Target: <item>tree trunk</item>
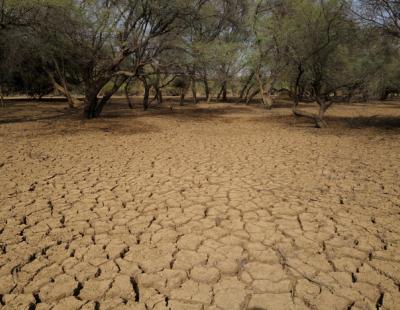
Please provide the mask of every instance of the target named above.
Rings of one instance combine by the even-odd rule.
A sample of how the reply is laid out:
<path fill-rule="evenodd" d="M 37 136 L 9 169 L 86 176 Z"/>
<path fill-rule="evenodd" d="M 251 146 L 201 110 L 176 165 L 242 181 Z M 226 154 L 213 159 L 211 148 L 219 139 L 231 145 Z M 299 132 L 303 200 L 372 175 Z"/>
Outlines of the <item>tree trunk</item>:
<path fill-rule="evenodd" d="M 210 99 L 210 90 L 208 82 L 206 75 L 203 79 L 204 88 L 205 92 L 205 98 L 207 102 L 208 103 Z"/>
<path fill-rule="evenodd" d="M 316 120 L 316 125 L 318 128 L 327 127 L 327 123 L 325 122 L 324 117 L 325 113 L 330 106 L 332 105 L 333 101 L 328 101 L 328 103 L 325 99 L 319 98 L 317 98 L 317 102 L 319 105 L 319 112 L 318 117 Z"/>
<path fill-rule="evenodd" d="M 94 118 L 95 116 L 95 111 L 97 106 L 98 100 L 97 95 L 99 91 L 96 90 L 98 89 L 96 89 L 89 92 L 85 95 L 85 101 L 84 116 L 89 119 Z"/>
<path fill-rule="evenodd" d="M 1 107 L 4 108 L 5 108 L 5 103 L 4 99 L 2 86 L 0 84 L 0 95 Z"/>
<path fill-rule="evenodd" d="M 271 109 L 272 107 L 273 102 L 272 99 L 269 94 L 270 84 L 272 83 L 268 82 L 267 90 L 264 89 L 264 84 L 262 80 L 261 75 L 259 70 L 257 70 L 257 72 L 256 76 L 259 86 L 259 91 L 261 95 L 262 101 L 263 104 L 266 109 Z"/>
<path fill-rule="evenodd" d="M 222 101 L 226 102 L 227 100 L 227 81 L 224 81 L 223 85 L 222 86 Z"/>
<path fill-rule="evenodd" d="M 61 72 L 59 65 L 55 58 L 53 58 L 53 61 L 59 78 L 62 84 L 62 87 L 57 89 L 60 91 L 65 95 L 68 101 L 69 108 L 74 108 L 78 106 L 79 104 L 78 100 L 72 97 L 71 93 L 69 91 L 65 76 L 65 72 Z M 56 82 L 53 76 L 50 74 L 51 79 L 55 85 L 56 86 L 61 86 L 56 83 Z"/>
<path fill-rule="evenodd" d="M 222 95 L 222 101 L 227 101 L 227 83 L 228 82 L 224 81 L 221 86 L 220 92 L 219 92 L 217 96 L 217 100 L 219 100 L 221 97 Z"/>
<path fill-rule="evenodd" d="M 102 89 L 107 83 L 110 79 L 110 77 L 104 77 L 104 78 L 93 81 L 89 84 L 86 87 L 86 91 L 84 103 L 84 117 L 88 118 L 89 119 L 96 117 L 96 113 L 98 103 L 98 99 L 97 97 L 99 93 Z"/>
<path fill-rule="evenodd" d="M 163 101 L 162 90 L 159 88 L 157 88 L 156 92 L 157 104 L 160 105 L 164 102 Z"/>
<path fill-rule="evenodd" d="M 67 99 L 68 105 L 70 109 L 76 108 L 80 104 L 78 99 L 74 98 L 69 91 L 68 88 L 67 84 L 65 80 L 60 73 L 58 74 L 62 84 L 57 83 L 52 73 L 51 73 L 47 71 L 49 78 L 53 85 L 54 89 L 55 89 L 64 95 Z"/>
<path fill-rule="evenodd" d="M 346 97 L 346 101 L 349 103 L 351 103 L 353 98 L 354 93 L 354 89 L 352 87 L 351 90 L 350 88 Z"/>
<path fill-rule="evenodd" d="M 143 106 L 143 110 L 146 111 L 149 107 L 149 100 L 150 90 L 150 86 L 145 78 L 142 79 L 142 80 L 144 88 Z"/>
<path fill-rule="evenodd" d="M 123 77 L 118 77 L 114 83 L 113 88 L 104 94 L 104 95 L 98 103 L 98 104 L 95 110 L 95 117 L 101 116 L 100 115 L 104 107 L 108 102 L 112 96 L 113 95 L 118 91 L 124 82 L 128 79 L 126 76 L 121 76 Z"/>
<path fill-rule="evenodd" d="M 298 72 L 294 88 L 293 97 L 294 102 L 293 104 L 292 111 L 295 117 L 303 117 L 311 119 L 315 122 L 316 127 L 319 128 L 326 127 L 327 125 L 323 118 L 326 111 L 333 102 L 326 103 L 325 99 L 324 99 L 318 94 L 316 94 L 316 99 L 319 106 L 319 111 L 318 115 L 304 111 L 298 110 L 298 105 L 300 101 L 300 82 L 304 71 L 300 63 L 298 66 Z"/>
<path fill-rule="evenodd" d="M 192 95 L 193 99 L 193 103 L 196 104 L 197 104 L 197 96 L 196 81 L 193 79 L 192 78 L 191 85 Z"/>
<path fill-rule="evenodd" d="M 219 101 L 222 94 L 223 89 L 222 86 L 217 96 L 217 100 Z"/>
<path fill-rule="evenodd" d="M 249 99 L 249 94 L 251 90 L 253 87 L 250 85 L 247 89 L 245 93 L 244 98 L 243 98 L 247 105 L 248 104 L 249 104 L 250 99 L 249 101 L 248 97 Z"/>
<path fill-rule="evenodd" d="M 381 92 L 380 97 L 380 101 L 384 101 L 387 100 L 389 93 L 387 89 L 385 89 Z M 366 95 L 365 97 L 363 93 L 363 98 L 366 97 Z"/>
<path fill-rule="evenodd" d="M 126 84 L 124 88 L 125 95 L 128 103 L 129 108 L 132 109 L 133 109 L 133 105 L 131 99 L 130 100 L 129 89 L 129 81 L 130 80 L 126 81 Z"/>
<path fill-rule="evenodd" d="M 156 76 L 155 74 L 156 79 L 154 84 L 153 82 L 153 86 L 155 91 L 155 96 L 153 100 L 156 99 L 158 105 L 161 105 L 163 100 L 161 88 L 162 88 L 161 83 L 161 76 L 160 69 L 157 65 L 155 68 Z"/>
<path fill-rule="evenodd" d="M 251 94 L 249 97 L 247 93 L 246 95 L 246 105 L 249 105 L 251 100 L 260 92 L 260 89 L 255 89 Z M 250 92 L 250 89 L 249 90 Z"/>
<path fill-rule="evenodd" d="M 181 88 L 180 102 L 180 106 L 183 106 L 184 105 L 185 93 L 185 89 L 183 88 Z"/>
<path fill-rule="evenodd" d="M 251 82 L 253 78 L 255 73 L 254 72 L 253 70 L 247 79 L 245 84 L 242 88 L 239 95 L 238 101 L 240 102 L 243 98 L 246 92 L 248 95 L 249 90 L 248 89 L 249 85 Z M 247 93 L 246 91 L 247 89 Z"/>
<path fill-rule="evenodd" d="M 322 128 L 327 127 L 327 123 L 325 122 L 324 117 L 325 113 L 330 106 L 332 105 L 332 101 L 328 102 L 326 102 L 324 98 L 323 100 L 321 97 L 317 97 L 317 102 L 319 106 L 319 111 L 318 115 L 304 111 L 302 111 L 297 109 L 298 105 L 299 102 L 295 103 L 293 107 L 293 114 L 298 117 L 303 117 L 308 118 L 313 120 L 317 128 Z"/>
<path fill-rule="evenodd" d="M 100 77 L 96 80 L 87 85 L 86 90 L 85 100 L 84 115 L 87 118 L 93 118 L 99 116 L 99 109 L 97 108 L 98 102 L 99 104 L 97 97 L 99 93 L 102 89 L 112 78 L 119 66 L 123 61 L 129 54 L 123 50 L 105 69 L 101 71 Z M 101 114 L 101 108 L 100 111 Z"/>
<path fill-rule="evenodd" d="M 98 94 L 101 90 L 107 83 L 110 80 L 105 78 L 92 83 L 92 84 L 87 87 L 88 90 L 85 97 L 85 101 L 84 116 L 89 119 L 94 118 L 100 116 L 101 113 L 105 105 L 111 97 L 120 87 L 125 81 L 128 77 L 123 76 L 118 78 L 114 84 L 113 88 L 109 91 L 99 100 L 97 97 Z"/>

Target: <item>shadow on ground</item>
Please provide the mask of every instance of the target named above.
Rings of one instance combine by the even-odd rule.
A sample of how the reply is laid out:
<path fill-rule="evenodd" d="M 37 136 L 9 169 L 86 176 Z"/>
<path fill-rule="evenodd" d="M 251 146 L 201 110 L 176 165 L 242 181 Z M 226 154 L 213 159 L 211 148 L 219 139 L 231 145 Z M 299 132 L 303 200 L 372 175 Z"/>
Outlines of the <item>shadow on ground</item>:
<path fill-rule="evenodd" d="M 143 111 L 139 98 L 134 99 L 135 105 L 133 109 L 128 108 L 125 99 L 115 99 L 105 109 L 102 117 L 91 120 L 84 120 L 81 109 L 66 109 L 66 102 L 13 102 L 6 108 L 0 110 L 0 125 L 34 122 L 42 125 L 33 134 L 37 135 L 58 134 L 72 134 L 82 131 L 88 132 L 95 131 L 101 131 L 118 134 L 132 134 L 160 130 L 145 119 L 147 117 L 156 117 L 165 118 L 180 122 L 192 122 L 215 121 L 232 122 L 240 117 L 243 121 L 256 122 L 269 122 L 284 127 L 314 128 L 313 121 L 301 118 L 294 118 L 291 113 L 291 103 L 285 101 L 277 102 L 272 110 L 266 110 L 257 104 L 248 105 L 237 103 L 229 103 L 225 104 L 217 103 L 195 105 L 191 102 L 181 106 L 172 98 L 167 99 L 163 105 L 152 105 L 149 110 Z M 391 102 L 386 104 L 352 104 L 348 105 L 340 104 L 336 105 L 334 109 L 329 110 L 326 119 L 330 129 L 373 129 L 384 130 L 400 128 L 400 117 L 397 113 L 398 104 Z M 316 107 L 310 104 L 303 106 L 311 111 Z"/>
<path fill-rule="evenodd" d="M 350 128 L 370 128 L 372 127 L 375 128 L 389 129 L 400 128 L 400 117 L 383 116 L 375 115 L 374 116 L 366 117 L 342 117 L 341 120 L 346 122 Z"/>

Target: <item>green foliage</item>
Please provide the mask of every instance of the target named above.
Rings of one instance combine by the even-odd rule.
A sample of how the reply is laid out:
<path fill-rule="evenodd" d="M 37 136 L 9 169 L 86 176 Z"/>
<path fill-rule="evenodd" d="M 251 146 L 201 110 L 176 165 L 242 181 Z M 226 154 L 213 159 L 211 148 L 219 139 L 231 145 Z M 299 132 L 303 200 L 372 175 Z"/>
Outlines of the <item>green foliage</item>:
<path fill-rule="evenodd" d="M 382 27 L 378 27 L 373 23 L 362 23 L 353 15 L 349 4 L 340 0 L 214 0 L 198 1 L 170 0 L 120 0 L 116 1 L 96 0 L 0 0 L 2 4 L 0 23 L 0 84 L 7 89 L 31 94 L 52 91 L 50 77 L 60 84 L 63 80 L 71 89 L 83 90 L 95 100 L 97 94 L 113 91 L 114 82 L 119 81 L 125 86 L 123 79 L 117 78 L 120 72 L 127 72 L 131 81 L 145 77 L 147 82 L 155 87 L 171 87 L 177 89 L 188 89 L 189 83 L 204 83 L 204 87 L 218 93 L 222 89 L 257 89 L 260 84 L 268 84 L 267 90 L 274 88 L 287 88 L 293 92 L 299 90 L 305 98 L 329 97 L 339 89 L 342 93 L 367 92 L 371 96 L 384 98 L 387 94 L 398 92 L 400 83 L 399 42 L 392 36 L 382 35 Z"/>

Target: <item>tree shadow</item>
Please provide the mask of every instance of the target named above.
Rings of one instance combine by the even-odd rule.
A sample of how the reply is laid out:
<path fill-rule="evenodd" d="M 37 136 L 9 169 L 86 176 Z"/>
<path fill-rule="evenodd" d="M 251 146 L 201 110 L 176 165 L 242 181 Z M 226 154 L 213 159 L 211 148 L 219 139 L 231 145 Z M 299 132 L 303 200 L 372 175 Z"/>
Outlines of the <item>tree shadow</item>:
<path fill-rule="evenodd" d="M 327 122 L 335 122 L 340 123 L 344 125 L 349 128 L 356 129 L 364 129 L 368 128 L 383 129 L 389 130 L 392 129 L 396 129 L 400 128 L 400 116 L 396 117 L 394 116 L 376 115 L 371 116 L 357 116 L 353 117 L 341 116 L 333 116 L 327 117 Z"/>
<path fill-rule="evenodd" d="M 73 110 L 61 111 L 60 110 L 56 111 L 30 115 L 18 115 L 14 116 L 12 115 L 8 117 L 0 115 L 0 124 L 23 123 L 39 121 L 63 120 L 68 120 L 77 119 L 78 110 Z M 13 113 L 8 113 L 11 114 Z"/>
<path fill-rule="evenodd" d="M 152 105 L 147 111 L 143 111 L 142 106 L 135 105 L 134 109 L 129 109 L 124 102 L 118 101 L 113 103 L 106 108 L 103 114 L 103 118 L 120 118 L 127 115 L 148 116 L 171 118 L 181 121 L 213 121 L 211 120 L 222 118 L 228 115 L 232 116 L 251 112 L 253 108 L 242 104 L 213 103 L 203 104 L 185 103 L 182 107 L 175 101 L 169 100 L 160 105 Z"/>
<path fill-rule="evenodd" d="M 247 122 L 266 122 L 285 127 L 313 128 L 314 124 L 308 120 L 293 117 L 290 108 L 292 103 L 285 101 L 281 101 L 276 104 L 271 111 L 263 109 L 260 105 L 248 105 L 241 103 L 204 103 L 199 104 L 187 103 L 181 107 L 175 98 L 168 98 L 163 105 L 153 104 L 146 112 L 142 109 L 140 98 L 136 98 L 134 109 L 129 108 L 125 98 L 114 99 L 105 109 L 101 117 L 90 120 L 84 120 L 82 109 L 69 109 L 65 107 L 65 102 L 31 102 L 15 103 L 11 106 L 0 110 L 0 125 L 29 123 L 33 122 L 42 125 L 35 127 L 35 134 L 49 134 L 51 128 L 55 134 L 73 134 L 83 131 L 101 131 L 109 133 L 129 134 L 161 130 L 143 119 L 153 117 L 168 119 L 181 122 L 191 122 L 216 121 L 231 122 L 240 117 L 245 116 L 243 119 Z M 343 133 L 343 129 L 365 129 L 392 130 L 397 133 L 396 129 L 400 128 L 400 117 L 396 113 L 388 114 L 386 107 L 400 106 L 392 102 L 386 105 L 370 105 L 378 108 L 375 112 L 379 115 L 367 116 L 348 116 L 340 110 L 340 115 L 327 115 L 326 120 L 330 129 Z M 362 104 L 367 110 L 369 105 Z M 351 109 L 351 104 L 345 107 Z"/>
<path fill-rule="evenodd" d="M 27 137 L 54 135 L 72 135 L 81 133 L 100 132 L 106 134 L 128 135 L 146 132 L 156 132 L 160 129 L 153 125 L 138 120 L 132 121 L 132 115 L 120 114 L 116 117 L 102 117 L 90 120 L 84 119 L 82 109 L 67 109 L 64 104 L 53 103 L 31 102 L 22 104 L 18 103 L 0 110 L 0 130 L 2 125 L 16 125 L 19 127 L 4 127 L 0 132 L 0 136 L 4 136 L 12 132 L 16 136 L 21 135 Z M 19 132 L 19 128 L 24 128 Z"/>

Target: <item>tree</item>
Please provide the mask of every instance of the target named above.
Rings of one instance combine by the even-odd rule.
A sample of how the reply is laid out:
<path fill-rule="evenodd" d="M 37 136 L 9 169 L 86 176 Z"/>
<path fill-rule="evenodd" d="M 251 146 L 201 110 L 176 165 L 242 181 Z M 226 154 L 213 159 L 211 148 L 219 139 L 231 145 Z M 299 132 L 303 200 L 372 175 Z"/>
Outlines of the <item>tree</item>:
<path fill-rule="evenodd" d="M 288 65 L 285 73 L 294 102 L 293 107 L 293 115 L 300 117 L 306 117 L 312 119 L 317 127 L 327 126 L 324 120 L 325 111 L 333 104 L 332 95 L 340 89 L 360 84 L 359 77 L 352 74 L 354 68 L 351 59 L 357 56 L 358 51 L 355 47 L 357 29 L 355 24 L 348 17 L 348 8 L 343 2 L 332 0 L 317 2 L 302 0 L 286 2 L 274 11 L 274 31 L 278 48 L 286 59 Z M 299 109 L 299 103 L 304 97 L 319 104 L 319 111 L 316 115 Z"/>
<path fill-rule="evenodd" d="M 79 65 L 77 61 L 81 58 L 77 49 L 70 46 L 65 38 L 73 33 L 77 28 L 78 20 L 75 15 L 71 1 L 67 0 L 27 1 L 20 1 L 4 0 L 0 2 L 1 8 L 0 30 L 1 34 L 0 69 L 2 77 L 0 81 L 1 88 L 25 93 L 34 96 L 42 96 L 56 89 L 62 92 L 66 96 L 71 107 L 75 105 L 77 101 L 72 96 L 69 91 L 68 83 L 79 84 Z M 14 53 L 16 49 L 20 53 Z"/>
<path fill-rule="evenodd" d="M 357 16 L 359 16 L 362 20 L 379 27 L 388 34 L 397 38 L 400 38 L 400 2 L 397 0 L 360 0 L 355 3 L 353 10 Z"/>
<path fill-rule="evenodd" d="M 271 91 L 279 76 L 279 74 L 282 69 L 278 46 L 275 43 L 274 33 L 271 28 L 271 15 L 273 4 L 268 1 L 259 0 L 253 3 L 249 12 L 247 22 L 250 36 L 248 40 L 250 48 L 247 53 L 247 65 L 249 74 L 244 87 L 242 90 L 240 97 L 242 97 L 247 88 L 250 92 L 249 86 L 253 87 L 257 85 L 253 91 L 246 96 L 247 103 L 251 100 L 258 94 L 260 94 L 263 106 L 268 109 L 272 108 L 273 101 L 271 95 Z M 255 79 L 255 83 L 250 82 Z"/>
<path fill-rule="evenodd" d="M 117 76 L 121 68 L 129 59 L 133 55 L 139 56 L 158 48 L 157 41 L 174 29 L 176 21 L 185 11 L 185 7 L 181 1 L 153 0 L 137 0 L 99 1 L 82 1 L 82 11 L 88 22 L 87 28 L 81 35 L 84 43 L 90 51 L 90 55 L 86 61 L 84 81 L 85 87 L 85 117 L 90 118 L 99 116 L 105 104 L 112 95 L 125 81 L 142 67 L 141 63 L 128 75 L 122 78 Z M 99 101 L 98 96 L 105 85 L 113 79 L 116 86 Z M 139 61 L 143 57 L 136 57 Z"/>

